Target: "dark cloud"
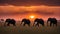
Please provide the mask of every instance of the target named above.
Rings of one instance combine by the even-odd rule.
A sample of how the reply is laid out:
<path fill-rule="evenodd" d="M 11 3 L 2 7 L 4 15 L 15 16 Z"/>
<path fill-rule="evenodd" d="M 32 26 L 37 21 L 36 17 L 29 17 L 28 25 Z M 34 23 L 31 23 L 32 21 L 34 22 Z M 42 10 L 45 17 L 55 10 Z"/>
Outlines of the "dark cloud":
<path fill-rule="evenodd" d="M 0 5 L 9 5 L 22 6 L 28 6 L 35 5 L 33 6 L 37 5 L 40 6 L 38 5 L 42 5 L 55 6 L 60 6 L 60 0 L 0 0 Z"/>
<path fill-rule="evenodd" d="M 55 13 L 54 12 L 50 12 L 42 11 L 36 11 L 32 12 L 26 11 L 22 11 L 24 12 L 0 12 L 0 15 L 14 15 L 18 14 L 22 15 L 23 14 L 27 14 L 31 13 L 34 14 L 45 15 L 49 16 L 50 15 L 54 15 Z"/>
<path fill-rule="evenodd" d="M 22 14 L 28 14 L 30 12 L 26 11 L 22 11 L 24 12 L 0 12 L 0 15 L 11 15 Z"/>
<path fill-rule="evenodd" d="M 54 12 L 50 12 L 42 11 L 37 11 L 33 12 L 41 15 L 54 15 L 55 13 Z"/>

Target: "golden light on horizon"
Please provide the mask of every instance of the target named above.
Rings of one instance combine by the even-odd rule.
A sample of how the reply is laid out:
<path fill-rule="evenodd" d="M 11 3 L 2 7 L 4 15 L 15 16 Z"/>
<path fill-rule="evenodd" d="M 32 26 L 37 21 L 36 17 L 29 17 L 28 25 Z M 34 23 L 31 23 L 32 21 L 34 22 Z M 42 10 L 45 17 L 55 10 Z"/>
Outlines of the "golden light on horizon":
<path fill-rule="evenodd" d="M 35 16 L 31 15 L 33 16 L 30 16 L 31 19 L 35 18 Z"/>

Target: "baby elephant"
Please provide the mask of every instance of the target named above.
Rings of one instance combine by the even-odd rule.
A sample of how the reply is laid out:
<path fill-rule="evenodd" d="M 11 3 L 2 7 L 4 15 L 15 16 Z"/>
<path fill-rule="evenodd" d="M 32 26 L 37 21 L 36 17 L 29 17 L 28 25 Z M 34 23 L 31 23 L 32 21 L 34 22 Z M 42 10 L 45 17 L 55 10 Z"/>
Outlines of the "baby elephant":
<path fill-rule="evenodd" d="M 57 19 L 55 18 L 48 18 L 47 22 L 47 26 L 49 21 L 50 22 L 50 26 L 53 24 L 54 27 L 54 23 L 57 27 Z"/>
<path fill-rule="evenodd" d="M 38 26 L 39 27 L 39 24 L 42 24 L 42 26 L 44 26 L 44 20 L 43 19 L 39 19 L 38 18 L 34 20 L 34 23 L 33 26 L 34 26 L 34 24 L 35 24 L 35 26 Z M 36 24 L 35 23 L 36 23 Z"/>
<path fill-rule="evenodd" d="M 10 26 L 8 25 L 13 24 L 14 27 L 16 22 L 14 19 L 6 19 L 4 26 L 7 22 L 7 26 Z"/>
<path fill-rule="evenodd" d="M 24 22 L 23 26 L 25 26 L 27 24 L 29 27 L 30 25 L 30 20 L 28 19 L 22 19 L 21 24 Z"/>

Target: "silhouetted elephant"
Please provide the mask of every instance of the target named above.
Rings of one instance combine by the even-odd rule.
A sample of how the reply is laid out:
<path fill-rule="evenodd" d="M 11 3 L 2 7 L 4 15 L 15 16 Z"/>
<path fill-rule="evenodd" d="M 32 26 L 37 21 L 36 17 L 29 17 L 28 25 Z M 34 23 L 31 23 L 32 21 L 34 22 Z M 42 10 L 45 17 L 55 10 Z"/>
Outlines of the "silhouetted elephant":
<path fill-rule="evenodd" d="M 50 26 L 53 24 L 54 27 L 54 23 L 57 27 L 57 19 L 55 18 L 48 18 L 47 22 L 47 26 L 49 21 L 50 22 Z"/>
<path fill-rule="evenodd" d="M 0 19 L 0 22 L 3 23 L 4 23 L 4 19 Z"/>
<path fill-rule="evenodd" d="M 42 26 L 44 26 L 44 20 L 43 19 L 38 19 L 37 17 L 36 19 L 34 20 L 34 24 L 33 24 L 34 27 L 34 24 L 35 24 L 35 26 L 38 26 L 39 27 L 39 24 L 42 24 Z M 35 23 L 36 23 L 36 24 Z"/>
<path fill-rule="evenodd" d="M 7 22 L 7 26 L 10 26 L 8 25 L 13 24 L 14 27 L 16 22 L 14 19 L 6 19 L 4 26 Z"/>
<path fill-rule="evenodd" d="M 28 19 L 22 19 L 21 24 L 24 22 L 23 26 L 25 26 L 27 24 L 29 27 L 30 25 L 30 20 Z"/>
<path fill-rule="evenodd" d="M 1 19 L 1 21 L 4 21 L 4 19 Z"/>

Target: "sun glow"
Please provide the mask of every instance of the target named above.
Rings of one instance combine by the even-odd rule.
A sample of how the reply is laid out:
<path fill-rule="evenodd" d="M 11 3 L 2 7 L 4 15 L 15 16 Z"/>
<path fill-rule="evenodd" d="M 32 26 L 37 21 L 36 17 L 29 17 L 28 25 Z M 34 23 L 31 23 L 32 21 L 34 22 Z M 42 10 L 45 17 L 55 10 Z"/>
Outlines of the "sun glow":
<path fill-rule="evenodd" d="M 36 17 L 32 15 L 32 16 L 29 17 L 33 19 L 34 17 Z"/>

